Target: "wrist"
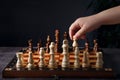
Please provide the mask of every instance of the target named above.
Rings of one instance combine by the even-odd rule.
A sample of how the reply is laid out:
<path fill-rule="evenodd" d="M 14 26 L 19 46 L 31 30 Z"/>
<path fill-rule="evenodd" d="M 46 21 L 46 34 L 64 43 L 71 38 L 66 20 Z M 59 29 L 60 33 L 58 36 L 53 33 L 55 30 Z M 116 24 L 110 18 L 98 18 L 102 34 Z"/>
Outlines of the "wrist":
<path fill-rule="evenodd" d="M 104 25 L 104 23 L 103 19 L 99 14 L 95 14 L 94 16 L 93 14 L 93 18 L 94 18 L 97 25 L 99 26 Z"/>

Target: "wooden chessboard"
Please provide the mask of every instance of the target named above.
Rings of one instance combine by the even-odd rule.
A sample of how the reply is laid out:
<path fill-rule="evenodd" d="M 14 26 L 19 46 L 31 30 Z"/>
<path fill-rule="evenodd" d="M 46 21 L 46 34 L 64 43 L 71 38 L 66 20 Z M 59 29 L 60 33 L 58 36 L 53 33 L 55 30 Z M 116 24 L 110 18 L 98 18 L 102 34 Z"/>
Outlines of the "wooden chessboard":
<path fill-rule="evenodd" d="M 45 64 L 46 66 L 42 69 L 41 69 L 37 66 L 39 61 L 40 61 L 39 59 L 39 55 L 36 49 L 34 49 L 33 53 L 33 57 L 35 68 L 31 70 L 28 70 L 26 66 L 28 62 L 27 63 L 28 57 L 28 53 L 27 49 L 22 50 L 20 51 L 23 52 L 23 56 L 22 54 L 23 60 L 23 68 L 21 70 L 17 70 L 15 64 L 16 66 L 17 58 L 16 56 L 15 56 L 8 65 L 4 68 L 3 73 L 2 73 L 4 78 L 13 77 L 35 77 L 33 78 L 40 77 L 52 77 L 56 76 L 63 77 L 73 77 L 88 78 L 111 78 L 115 77 L 115 76 L 111 68 L 107 68 L 103 67 L 103 69 L 97 70 L 96 71 L 95 65 L 96 61 L 96 57 L 95 53 L 91 50 L 89 54 L 91 55 L 89 55 L 90 65 L 91 65 L 90 68 L 86 69 L 82 69 L 82 67 L 81 67 L 78 69 L 74 69 L 73 65 L 74 61 L 74 53 L 72 52 L 68 53 L 70 54 L 69 57 L 70 67 L 68 69 L 64 70 L 61 69 L 61 64 L 63 56 L 61 53 L 62 52 L 56 53 L 55 54 L 55 59 L 57 63 L 57 68 L 53 70 L 50 70 L 48 67 L 48 63 L 50 58 L 50 54 L 49 53 L 45 53 Z M 80 64 L 82 63 L 83 51 L 83 49 L 80 49 L 80 53 L 79 56 L 80 60 Z"/>

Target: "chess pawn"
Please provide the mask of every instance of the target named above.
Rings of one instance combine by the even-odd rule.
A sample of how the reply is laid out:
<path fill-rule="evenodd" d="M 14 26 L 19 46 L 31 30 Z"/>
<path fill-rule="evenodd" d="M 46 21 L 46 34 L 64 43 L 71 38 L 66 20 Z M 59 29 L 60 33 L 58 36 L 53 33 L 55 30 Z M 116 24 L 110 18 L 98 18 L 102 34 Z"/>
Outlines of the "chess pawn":
<path fill-rule="evenodd" d="M 20 52 L 17 52 L 16 55 L 17 58 L 16 69 L 19 70 L 21 69 L 23 65 L 22 64 L 22 54 L 24 53 Z"/>
<path fill-rule="evenodd" d="M 30 50 L 28 60 L 28 65 L 27 66 L 28 70 L 30 70 L 34 68 L 34 64 L 32 52 Z"/>
<path fill-rule="evenodd" d="M 75 49 L 75 47 L 78 47 L 77 39 L 76 41 L 74 38 L 73 42 L 72 47 L 73 45 L 73 52 Z"/>
<path fill-rule="evenodd" d="M 85 51 L 83 53 L 82 66 L 82 67 L 85 71 L 88 67 L 89 68 L 90 65 L 89 60 L 89 53 Z"/>
<path fill-rule="evenodd" d="M 74 65 L 75 70 L 76 69 L 80 68 L 80 64 L 79 53 L 79 47 L 76 47 L 75 49 L 74 56 L 75 54 L 74 59 L 75 57 Z"/>
<path fill-rule="evenodd" d="M 96 55 L 97 59 L 96 64 L 96 69 L 98 70 L 103 68 L 103 63 L 102 56 L 103 58 L 102 53 L 103 52 L 97 52 Z"/>
<path fill-rule="evenodd" d="M 43 47 L 41 47 L 39 53 L 40 62 L 38 64 L 39 67 L 42 68 L 44 67 L 44 54 L 45 52 Z"/>
<path fill-rule="evenodd" d="M 50 69 L 51 70 L 53 70 L 56 66 L 54 54 L 55 52 L 55 43 L 53 42 L 52 41 L 49 47 L 50 48 L 50 52 L 49 55 L 50 53 L 50 58 L 48 66 Z"/>

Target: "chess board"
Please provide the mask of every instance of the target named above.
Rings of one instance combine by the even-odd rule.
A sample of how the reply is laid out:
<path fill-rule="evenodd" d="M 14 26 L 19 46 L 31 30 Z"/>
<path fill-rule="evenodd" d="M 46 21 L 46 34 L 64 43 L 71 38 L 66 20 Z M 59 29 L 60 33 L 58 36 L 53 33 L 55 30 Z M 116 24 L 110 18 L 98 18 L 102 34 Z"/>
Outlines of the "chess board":
<path fill-rule="evenodd" d="M 20 50 L 22 59 L 21 60 L 22 63 L 20 64 L 22 65 L 20 69 L 17 68 L 16 65 L 19 62 L 17 61 L 21 58 L 18 59 L 18 57 L 16 54 L 15 56 L 10 62 L 4 69 L 2 73 L 4 78 L 15 77 L 25 77 L 29 78 L 30 77 L 34 78 L 41 77 L 57 77 L 55 76 L 62 77 L 73 77 L 78 78 L 76 77 L 83 78 L 111 78 L 115 77 L 113 70 L 109 67 L 106 67 L 104 66 L 105 62 L 102 67 L 102 68 L 97 69 L 96 64 L 97 60 L 100 64 L 101 63 L 99 58 L 99 61 L 96 55 L 98 51 L 99 52 L 105 53 L 98 47 L 98 45 L 95 39 L 93 42 L 94 42 L 94 47 L 89 47 L 89 43 L 87 42 L 85 43 L 85 47 L 78 47 L 77 41 L 75 39 L 73 42 L 73 46 L 71 47 L 63 48 L 63 45 L 66 45 L 66 43 L 63 43 L 62 48 L 61 47 L 59 44 L 60 42 L 59 34 L 59 30 L 56 30 L 55 33 L 55 42 L 54 46 L 55 50 L 56 51 L 52 50 L 52 54 L 54 54 L 54 56 L 50 54 L 50 48 L 49 50 L 51 43 L 50 45 L 51 41 L 50 37 L 48 34 L 46 44 L 44 48 L 45 52 L 44 55 L 44 66 L 41 68 L 39 65 L 40 61 L 43 61 L 41 58 L 42 57 L 40 51 L 41 46 L 41 42 L 40 40 L 37 44 L 37 47 L 33 47 L 32 42 L 32 40 L 29 40 L 28 43 L 28 47 L 25 48 Z M 83 62 L 85 58 L 83 58 L 84 54 L 83 56 L 84 51 L 90 54 L 89 55 L 88 57 L 87 57 L 89 61 L 89 67 L 83 67 L 82 65 L 83 63 L 88 64 L 84 62 Z M 50 68 L 49 64 L 51 59 L 51 56 L 55 58 L 51 60 L 55 61 L 55 66 L 53 65 L 54 68 Z M 80 65 L 78 68 L 77 67 L 76 69 L 74 64 L 76 60 L 76 57 L 77 57 L 77 61 L 79 61 L 79 65 Z M 66 64 L 66 62 L 61 62 L 67 60 L 67 65 L 69 62 L 69 66 L 63 68 L 62 63 Z M 66 40 L 68 41 L 67 37 L 67 33 L 65 31 L 63 42 Z M 76 56 L 75 53 L 75 47 L 79 48 L 78 55 Z M 29 70 L 28 65 L 29 63 L 33 65 L 34 67 L 30 69 Z M 30 52 L 32 52 L 32 58 L 30 59 Z M 63 52 L 67 53 L 67 56 L 64 55 Z M 32 60 L 33 63 L 29 62 L 32 59 Z M 63 60 L 66 56 L 67 58 Z M 69 45 L 68 43 L 67 41 L 67 45 Z M 64 51 L 65 49 L 66 51 L 66 52 Z M 103 55 L 104 57 L 104 54 Z M 78 65 L 78 62 L 77 63 Z"/>
<path fill-rule="evenodd" d="M 27 48 L 25 49 L 20 50 L 20 52 L 23 52 L 23 68 L 21 70 L 17 70 L 16 67 L 17 57 L 15 56 L 8 65 L 4 68 L 3 72 L 3 76 L 4 78 L 13 77 L 30 77 L 34 78 L 39 77 L 52 77 L 56 76 L 63 77 L 71 77 L 88 78 L 111 78 L 115 77 L 115 76 L 111 68 L 107 68 L 103 67 L 102 69 L 98 70 L 96 70 L 95 66 L 96 58 L 95 54 L 91 49 L 90 54 L 90 56 L 89 57 L 91 66 L 87 69 L 83 69 L 81 66 L 79 69 L 74 69 L 73 65 L 74 59 L 74 55 L 72 51 L 70 53 L 69 57 L 70 67 L 65 70 L 62 70 L 61 65 L 62 60 L 63 56 L 61 53 L 62 52 L 56 53 L 55 54 L 55 59 L 57 63 L 57 67 L 55 69 L 51 70 L 47 67 L 50 58 L 50 54 L 49 53 L 45 53 L 45 67 L 42 69 L 40 69 L 37 65 L 39 61 L 39 56 L 38 52 L 36 48 L 34 48 L 33 57 L 35 68 L 31 69 L 33 70 L 28 70 L 26 66 L 27 64 L 28 57 L 28 53 Z M 79 53 L 80 61 L 80 65 L 82 62 L 83 53 L 83 49 L 84 48 L 80 49 L 80 55 Z"/>

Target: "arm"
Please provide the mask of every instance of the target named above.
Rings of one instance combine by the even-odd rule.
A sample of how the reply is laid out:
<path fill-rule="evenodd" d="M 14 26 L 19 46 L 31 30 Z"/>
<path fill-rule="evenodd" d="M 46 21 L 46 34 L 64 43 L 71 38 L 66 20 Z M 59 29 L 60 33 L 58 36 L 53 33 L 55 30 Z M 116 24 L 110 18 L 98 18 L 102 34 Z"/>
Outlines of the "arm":
<path fill-rule="evenodd" d="M 116 6 L 118 7 L 111 8 L 103 11 L 97 14 L 86 17 L 83 17 L 79 18 L 70 26 L 69 31 L 70 38 L 73 39 L 73 35 L 75 39 L 84 38 L 85 38 L 85 34 L 88 32 L 90 32 L 98 28 L 102 25 L 117 24 L 119 24 L 120 22 L 120 6 Z"/>

